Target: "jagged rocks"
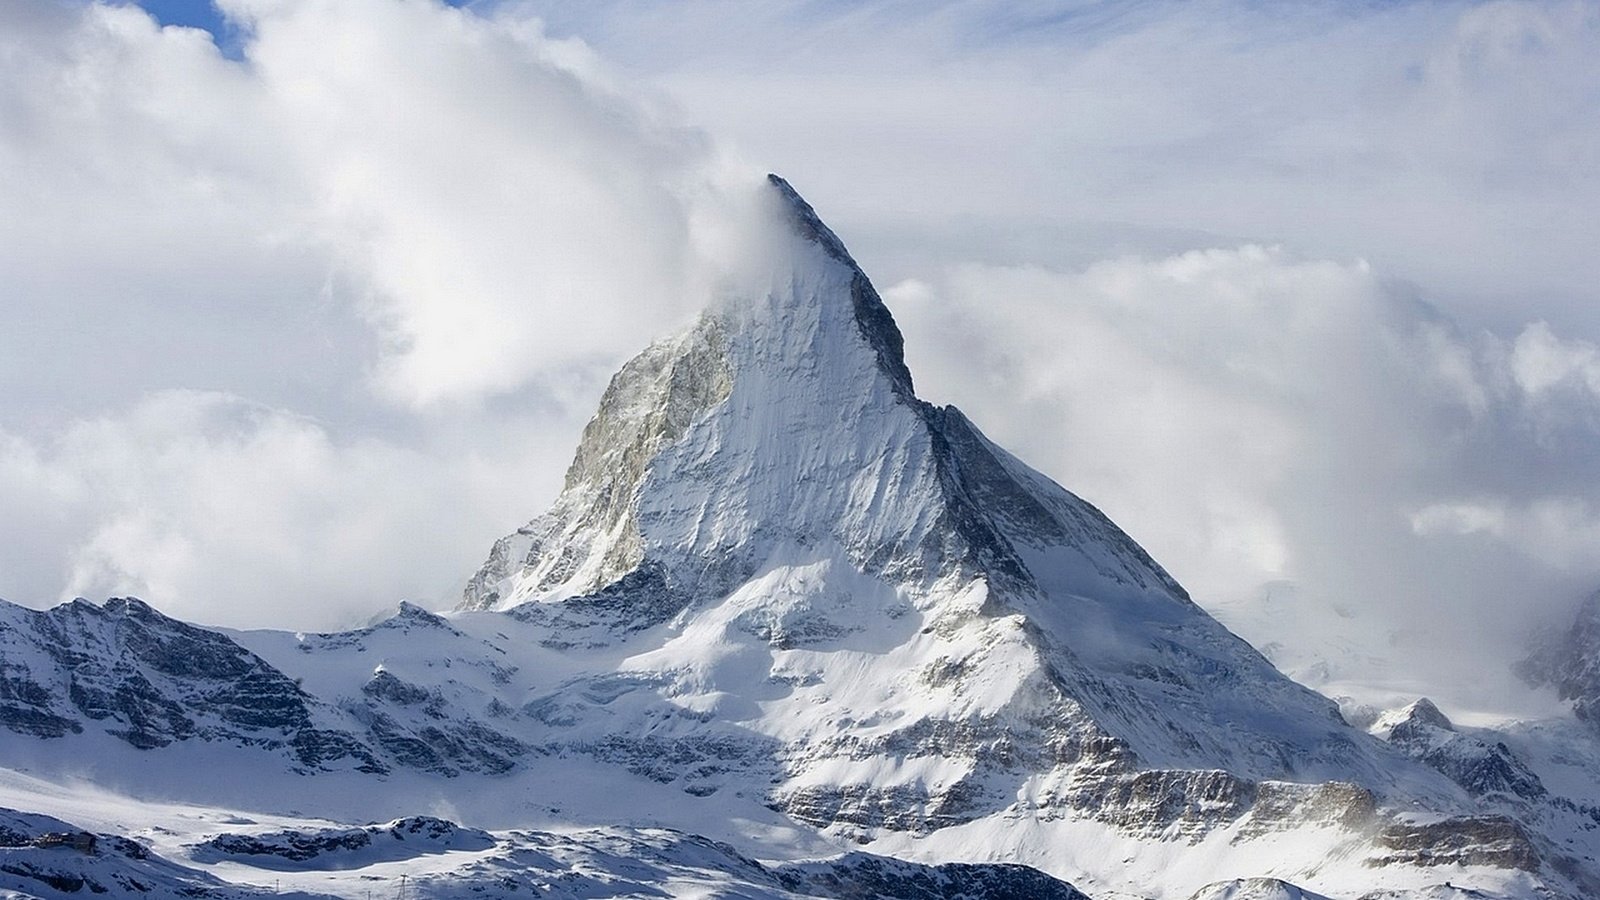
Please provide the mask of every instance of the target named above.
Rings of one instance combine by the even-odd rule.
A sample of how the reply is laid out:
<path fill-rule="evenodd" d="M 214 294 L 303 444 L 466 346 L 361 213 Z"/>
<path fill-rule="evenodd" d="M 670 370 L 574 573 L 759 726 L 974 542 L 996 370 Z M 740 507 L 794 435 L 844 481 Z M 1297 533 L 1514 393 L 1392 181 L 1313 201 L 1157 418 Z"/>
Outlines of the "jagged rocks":
<path fill-rule="evenodd" d="M 1574 714 L 1600 732 L 1600 592 L 1596 592 L 1580 604 L 1571 627 L 1563 632 L 1546 635 L 1537 642 L 1532 652 L 1518 667 L 1518 673 L 1533 686 L 1553 686 L 1562 700 L 1572 701 Z"/>
<path fill-rule="evenodd" d="M 1408 706 L 1380 716 L 1370 729 L 1373 733 L 1445 775 L 1475 796 L 1501 794 L 1528 799 L 1543 797 L 1547 792 L 1537 775 L 1502 742 L 1491 743 L 1459 732 L 1450 721 L 1431 701 L 1423 698 Z"/>
<path fill-rule="evenodd" d="M 865 854 L 848 854 L 834 861 L 779 866 L 775 871 L 778 881 L 788 890 L 807 896 L 855 900 L 936 900 L 959 897 L 968 900 L 1009 900 L 1013 898 L 1036 900 L 1090 900 L 1073 886 L 1026 866 L 999 864 L 952 864 L 921 866 Z"/>
<path fill-rule="evenodd" d="M 1386 826 L 1375 840 L 1380 851 L 1369 859 L 1369 865 L 1380 867 L 1400 864 L 1420 866 L 1487 866 L 1535 872 L 1540 868 L 1540 854 L 1523 825 L 1510 817 L 1501 814 L 1452 818 L 1429 822 L 1397 823 Z"/>
<path fill-rule="evenodd" d="M 317 727 L 311 711 L 316 702 L 291 679 L 222 634 L 167 618 L 136 598 L 113 598 L 102 607 L 79 600 L 40 613 L 7 604 L 0 606 L 0 643 L 4 648 L 5 711 L 0 723 L 14 731 L 45 738 L 80 732 L 91 723 L 136 748 L 153 749 L 192 739 L 219 740 L 268 749 L 286 749 L 299 765 L 316 768 L 340 761 L 373 772 L 383 768 L 357 738 Z"/>
<path fill-rule="evenodd" d="M 76 720 L 56 712 L 56 696 L 40 683 L 33 680 L 27 667 L 0 658 L 0 725 L 17 733 L 44 738 L 58 738 L 70 733 L 81 733 L 82 727 Z"/>
<path fill-rule="evenodd" d="M 492 835 L 482 830 L 463 827 L 451 821 L 428 816 L 413 816 L 378 825 L 357 828 L 273 831 L 255 834 L 227 834 L 215 836 L 195 845 L 191 853 L 195 859 L 203 861 L 236 860 L 256 867 L 272 869 L 339 868 L 354 864 L 368 865 L 374 862 L 407 859 L 422 855 L 462 850 L 486 850 L 498 843 Z"/>

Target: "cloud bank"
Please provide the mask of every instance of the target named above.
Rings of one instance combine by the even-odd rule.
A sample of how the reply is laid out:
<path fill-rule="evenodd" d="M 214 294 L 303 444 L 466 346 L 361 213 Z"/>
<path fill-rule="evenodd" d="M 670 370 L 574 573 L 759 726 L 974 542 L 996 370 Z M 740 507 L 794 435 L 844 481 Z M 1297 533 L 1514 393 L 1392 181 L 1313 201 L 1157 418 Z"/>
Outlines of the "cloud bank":
<path fill-rule="evenodd" d="M 1304 258 L 1367 259 L 1382 273 L 1426 286 L 1432 301 L 1506 331 L 1521 327 L 1530 303 L 1560 332 L 1600 333 L 1592 286 L 1600 281 L 1600 225 L 1590 213 L 1600 201 L 1600 4 L 1578 0 L 1419 3 L 1086 2 L 946 0 L 924 4 L 780 2 L 737 7 L 711 0 L 662 6 L 636 0 L 591 4 L 533 3 L 556 33 L 579 33 L 615 63 L 673 93 L 697 120 L 790 177 L 864 254 L 870 270 L 890 281 L 917 274 L 935 247 L 946 260 L 1077 265 L 1124 252 L 1161 253 L 1248 243 L 1281 244 Z"/>
<path fill-rule="evenodd" d="M 699 308 L 757 180 L 641 92 L 626 95 L 581 42 L 552 40 L 525 14 L 478 15 L 427 2 L 239 0 L 221 7 L 247 35 L 242 62 L 225 59 L 204 31 L 161 27 L 136 7 L 95 4 L 9 4 L 0 10 L 0 280 L 8 286 L 0 355 L 3 370 L 0 593 L 28 603 L 136 591 L 178 614 L 231 624 L 333 626 L 407 595 L 435 603 L 449 596 L 495 536 L 529 517 L 551 494 L 576 431 L 613 366 Z"/>
<path fill-rule="evenodd" d="M 1495 676 L 1523 649 L 1518 639 L 1595 584 L 1600 565 L 1600 399 L 1591 383 L 1596 347 L 1559 338 L 1541 321 L 1510 337 L 1465 329 L 1361 263 L 1302 260 L 1272 247 L 1246 246 L 1159 258 L 1119 258 L 1068 271 L 968 264 L 893 286 L 885 294 L 920 340 L 911 350 L 923 391 L 980 411 L 979 420 L 1005 445 L 1105 507 L 1194 592 L 1249 638 L 1315 648 L 1317 609 L 1307 609 L 1301 633 L 1277 634 L 1252 621 L 1266 585 L 1293 581 L 1302 604 L 1335 608 L 1352 621 L 1342 637 L 1369 640 L 1371 655 L 1390 657 L 1386 677 L 1434 683 L 1448 698 L 1467 704 L 1503 687 Z"/>
<path fill-rule="evenodd" d="M 791 178 L 847 241 L 901 318 L 922 395 L 959 404 L 1001 442 L 1108 511 L 1208 604 L 1227 613 L 1298 585 L 1293 613 L 1252 639 L 1316 638 L 1325 609 L 1400 682 L 1437 693 L 1500 666 L 1525 628 L 1600 583 L 1600 256 L 1600 58 L 1600 3 L 1532 2 L 1265 5 L 1241 3 L 784 3 L 498 2 L 456 10 L 428 0 L 222 0 L 243 58 L 227 60 L 203 31 L 161 27 L 135 7 L 66 1 L 0 7 L 0 507 L 0 596 L 41 605 L 72 594 L 141 593 L 178 615 L 225 624 L 331 628 L 404 597 L 444 603 L 493 539 L 543 507 L 609 371 L 702 305 L 712 281 L 741 256 L 750 158 Z"/>

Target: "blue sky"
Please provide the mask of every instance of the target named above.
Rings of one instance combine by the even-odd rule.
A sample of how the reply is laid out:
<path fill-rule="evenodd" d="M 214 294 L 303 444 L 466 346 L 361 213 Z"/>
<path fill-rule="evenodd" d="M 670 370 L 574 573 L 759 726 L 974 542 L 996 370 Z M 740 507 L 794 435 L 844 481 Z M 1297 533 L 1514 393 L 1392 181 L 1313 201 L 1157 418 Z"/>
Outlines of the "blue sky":
<path fill-rule="evenodd" d="M 138 4 L 163 24 L 199 27 L 218 35 L 223 33 L 224 25 L 221 15 L 215 6 L 206 0 L 139 0 Z"/>
<path fill-rule="evenodd" d="M 239 58 L 241 51 L 237 30 L 228 23 L 214 4 L 208 0 L 133 0 L 134 4 L 143 8 L 161 24 L 201 28 L 211 33 L 219 48 L 228 58 Z M 442 0 L 445 4 L 458 7 L 466 5 L 471 0 Z"/>

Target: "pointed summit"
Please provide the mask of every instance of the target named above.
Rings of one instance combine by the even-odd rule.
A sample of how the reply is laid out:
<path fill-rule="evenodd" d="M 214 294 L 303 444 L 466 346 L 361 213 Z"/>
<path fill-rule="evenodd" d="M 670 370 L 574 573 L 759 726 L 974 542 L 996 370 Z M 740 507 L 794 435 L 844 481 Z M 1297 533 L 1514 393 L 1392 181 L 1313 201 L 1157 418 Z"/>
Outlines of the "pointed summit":
<path fill-rule="evenodd" d="M 909 397 L 914 393 L 911 374 L 904 361 L 904 339 L 887 307 L 837 235 L 822 222 L 813 209 L 786 180 L 775 174 L 768 173 L 768 181 L 775 188 L 789 215 L 789 222 L 797 235 L 823 249 L 830 257 L 849 268 L 853 275 L 850 287 L 850 297 L 862 335 L 878 354 L 880 362 L 902 392 Z"/>
<path fill-rule="evenodd" d="M 1553 686 L 1561 700 L 1571 701 L 1574 715 L 1600 731 L 1600 591 L 1596 591 L 1579 604 L 1570 628 L 1561 632 L 1544 635 L 1536 641 L 1531 654 L 1517 666 L 1517 670 L 1528 683 L 1536 687 Z"/>
<path fill-rule="evenodd" d="M 839 714 L 876 716 L 885 725 L 844 737 L 825 730 L 809 736 L 846 754 L 859 741 L 905 740 L 910 756 L 946 753 L 928 736 L 975 725 L 1031 748 L 1024 769 L 1062 774 L 1045 793 L 1068 791 L 1069 773 L 1092 758 L 1102 775 L 1143 766 L 1224 769 L 1244 777 L 1376 779 L 1375 744 L 1344 726 L 1330 702 L 1282 677 L 1261 656 L 1202 612 L 1172 578 L 1102 513 L 997 447 L 955 408 L 936 408 L 915 398 L 893 317 L 839 240 L 785 181 L 771 175 L 793 233 L 761 290 L 707 312 L 684 334 L 658 342 L 621 368 L 585 431 L 562 493 L 549 512 L 499 542 L 466 589 L 464 608 L 497 608 L 549 626 L 553 643 L 604 646 L 627 641 L 712 705 L 749 690 L 748 667 L 829 681 L 851 647 L 873 647 L 851 677 L 885 692 Z M 922 804 L 952 803 L 948 791 L 993 791 L 990 764 L 966 757 L 963 776 L 917 789 Z M 938 703 L 902 705 L 889 686 L 915 681 L 941 696 Z M 724 665 L 730 656 L 747 660 L 732 682 Z"/>
<path fill-rule="evenodd" d="M 1233 879 L 1262 869 L 1346 896 L 1469 876 L 1503 895 L 1600 896 L 1590 876 L 1592 810 L 1548 789 L 1529 765 L 1555 765 L 1550 754 L 1522 757 L 1419 701 L 1376 737 L 1347 726 L 1331 702 L 1291 682 L 1199 608 L 1169 574 L 1101 512 L 995 445 L 960 411 L 916 399 L 893 318 L 840 241 L 784 181 L 769 180 L 777 212 L 729 268 L 738 278 L 692 326 L 647 348 L 612 378 L 550 510 L 499 542 L 466 589 L 465 611 L 440 618 L 407 603 L 385 621 L 338 635 L 209 631 L 175 623 L 133 599 L 32 611 L 0 602 L 0 742 L 8 758 L 39 760 L 75 777 L 86 761 L 156 797 L 172 777 L 230 810 L 382 822 L 422 796 L 519 829 L 451 865 L 496 882 L 557 845 L 523 827 L 556 814 L 566 826 L 606 826 L 592 849 L 609 860 L 648 849 L 618 831 L 648 824 L 680 863 L 719 874 L 728 848 L 661 828 L 707 829 L 755 859 L 815 858 L 852 844 L 922 858 L 1029 862 L 1124 897 L 1297 890 L 1281 881 Z M 1078 895 L 1011 865 L 918 867 L 857 854 L 769 869 L 739 856 L 729 891 L 755 877 L 761 894 Z M 253 777 L 190 778 L 189 763 L 210 758 Z M 567 873 L 598 857 L 587 850 L 552 863 Z M 14 753 L 16 742 L 60 741 L 38 756 Z M 153 756 L 107 753 L 108 736 Z"/>

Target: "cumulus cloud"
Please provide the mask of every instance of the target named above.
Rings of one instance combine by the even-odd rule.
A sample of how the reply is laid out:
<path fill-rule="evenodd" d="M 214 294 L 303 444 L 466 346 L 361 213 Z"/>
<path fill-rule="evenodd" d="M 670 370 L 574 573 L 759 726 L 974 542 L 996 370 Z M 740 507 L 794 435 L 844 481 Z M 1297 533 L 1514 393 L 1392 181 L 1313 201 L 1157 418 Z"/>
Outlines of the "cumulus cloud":
<path fill-rule="evenodd" d="M 230 0 L 220 7 L 244 36 L 241 60 L 226 59 L 204 31 L 160 26 L 137 7 L 96 3 L 0 6 L 0 276 L 6 287 L 0 366 L 8 387 L 0 412 L 0 497 L 9 543 L 0 552 L 0 596 L 41 604 L 71 594 L 139 593 L 178 613 L 227 624 L 329 626 L 403 596 L 445 603 L 495 537 L 534 514 L 558 484 L 564 456 L 612 367 L 697 308 L 747 222 L 759 180 L 643 91 L 627 90 L 580 41 L 547 39 L 537 20 L 514 10 L 478 15 L 424 0 Z"/>
<path fill-rule="evenodd" d="M 238 0 L 221 6 L 249 34 L 243 63 L 224 59 L 201 30 L 160 27 L 136 7 L 6 7 L 0 201 L 7 209 L 0 273 L 32 307 L 23 331 L 6 342 L 15 371 L 61 373 L 66 358 L 107 351 L 124 358 L 172 347 L 183 367 L 135 357 L 124 367 L 162 387 L 180 386 L 198 370 L 226 389 L 252 389 L 289 358 L 326 382 L 363 372 L 393 403 L 419 407 L 504 395 L 583 366 L 605 366 L 693 311 L 712 262 L 702 221 L 737 205 L 726 195 L 755 180 L 717 155 L 706 138 L 610 87 L 602 66 L 578 42 L 547 40 L 535 20 L 510 14 L 492 19 L 427 1 Z M 265 337 L 275 349 L 267 363 L 250 350 L 252 337 Z"/>
<path fill-rule="evenodd" d="M 462 11 L 427 0 L 222 0 L 242 58 L 226 59 L 202 31 L 161 27 L 135 7 L 73 2 L 0 5 L 0 381 L 0 595 L 31 602 L 133 590 L 182 615 L 230 624 L 330 627 L 401 596 L 445 601 L 491 539 L 538 511 L 611 368 L 697 307 L 750 228 L 746 172 L 721 139 L 797 183 L 878 280 L 903 323 L 922 394 L 960 404 L 998 440 L 1109 511 L 1208 603 L 1224 606 L 1290 579 L 1302 605 L 1338 607 L 1424 684 L 1446 687 L 1513 655 L 1525 624 L 1599 581 L 1600 303 L 1600 224 L 1600 7 L 1590 2 L 1311 4 L 1288 9 L 1240 2 L 1091 4 L 932 3 L 484 2 Z"/>
<path fill-rule="evenodd" d="M 385 391 L 402 402 L 419 405 L 516 389 L 536 375 L 583 363 L 614 362 L 619 347 L 636 347 L 699 306 L 694 206 L 711 190 L 715 159 L 705 138 L 606 88 L 581 45 L 546 40 L 534 19 L 492 19 L 431 4 L 372 0 L 332 3 L 238 1 L 224 5 L 254 33 L 247 54 L 286 154 L 309 187 L 307 226 L 363 286 L 362 309 L 384 340 L 376 375 Z"/>
<path fill-rule="evenodd" d="M 247 626 L 333 627 L 353 625 L 404 597 L 433 604 L 453 593 L 506 523 L 514 523 L 542 498 L 529 496 L 544 470 L 556 470 L 566 450 L 542 436 L 546 422 L 506 421 L 477 433 L 483 443 L 434 439 L 412 446 L 368 438 L 343 439 L 315 420 L 217 392 L 173 390 L 151 393 L 125 410 L 74 422 L 47 441 L 28 441 L 0 433 L 0 496 L 8 513 L 0 522 L 0 567 L 12 598 L 40 603 L 73 596 L 139 595 L 172 614 L 198 621 Z"/>
<path fill-rule="evenodd" d="M 1359 619 L 1351 623 L 1400 674 L 1451 695 L 1451 678 L 1504 663 L 1521 650 L 1517 639 L 1592 585 L 1600 570 L 1600 463 L 1591 452 L 1600 436 L 1593 414 L 1600 399 L 1586 393 L 1586 409 L 1551 395 L 1553 383 L 1581 380 L 1592 347 L 1556 338 L 1540 323 L 1513 337 L 1467 331 L 1362 263 L 1306 260 L 1272 247 L 1247 246 L 1157 258 L 1119 258 L 1072 270 L 962 265 L 887 290 L 915 339 L 908 345 L 923 394 L 964 404 L 999 441 L 1106 509 L 1191 588 L 1201 602 L 1228 613 L 1264 598 L 1263 587 L 1286 579 L 1300 586 L 1300 603 L 1336 606 Z M 1251 638 L 1293 643 L 1314 651 L 1318 633 L 1263 633 L 1248 611 L 1230 622 Z M 1455 701 L 1483 700 L 1486 684 L 1506 681 L 1479 675 Z"/>
<path fill-rule="evenodd" d="M 1149 254 L 1250 242 L 1281 243 L 1306 258 L 1366 258 L 1389 276 L 1427 285 L 1433 299 L 1506 331 L 1521 326 L 1530 302 L 1562 333 L 1600 331 L 1591 285 L 1600 283 L 1600 226 L 1590 212 L 1600 201 L 1600 5 L 1585 0 L 1285 5 L 1216 0 L 1190 3 L 1013 3 L 990 0 L 829 4 L 786 2 L 732 6 L 714 0 L 661 5 L 628 0 L 589 4 L 533 2 L 558 33 L 580 33 L 609 58 L 668 88 L 702 122 L 801 184 L 882 278 L 912 278 L 931 258 L 1072 266 L 1128 251 Z"/>
<path fill-rule="evenodd" d="M 1519 387 L 1530 395 L 1540 396 L 1567 385 L 1600 398 L 1600 352 L 1593 343 L 1579 340 L 1567 341 L 1557 337 L 1547 323 L 1540 321 L 1529 325 L 1517 339 L 1511 351 L 1512 371 Z"/>

